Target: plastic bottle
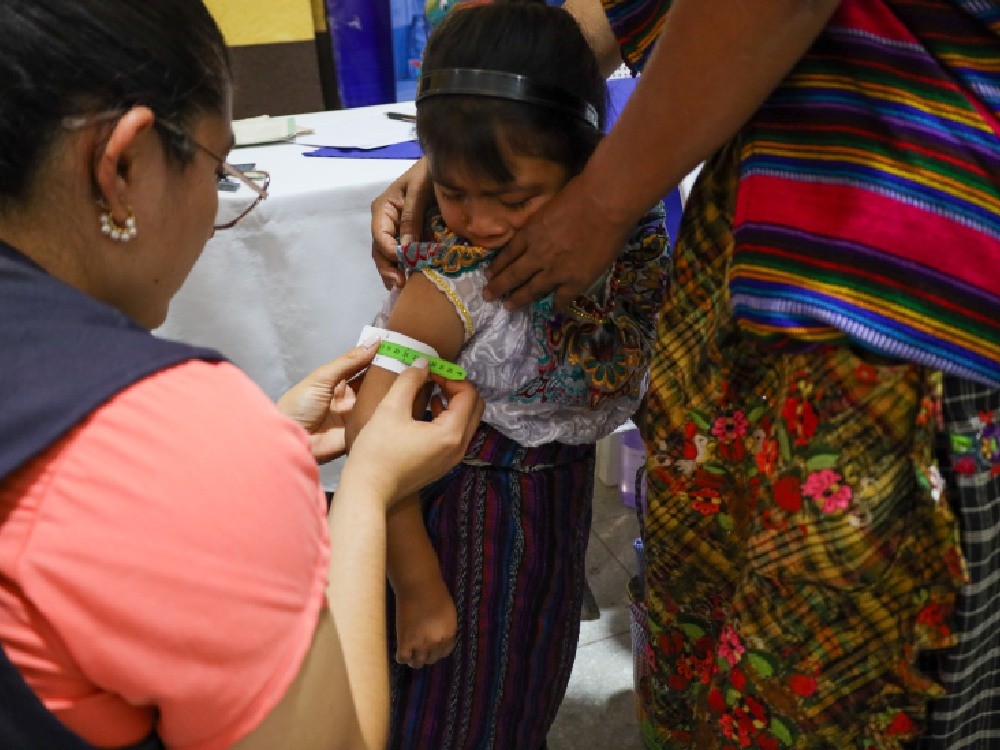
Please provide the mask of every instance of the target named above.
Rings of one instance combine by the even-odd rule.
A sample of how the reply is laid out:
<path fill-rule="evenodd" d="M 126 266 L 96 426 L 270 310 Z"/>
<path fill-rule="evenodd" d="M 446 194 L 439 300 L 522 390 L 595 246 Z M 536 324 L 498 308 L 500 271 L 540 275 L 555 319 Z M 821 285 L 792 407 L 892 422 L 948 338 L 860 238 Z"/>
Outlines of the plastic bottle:
<path fill-rule="evenodd" d="M 624 503 L 631 508 L 636 508 L 636 489 L 635 482 L 637 473 L 645 462 L 645 447 L 640 435 L 638 428 L 632 428 L 624 432 L 621 448 L 620 492 Z"/>

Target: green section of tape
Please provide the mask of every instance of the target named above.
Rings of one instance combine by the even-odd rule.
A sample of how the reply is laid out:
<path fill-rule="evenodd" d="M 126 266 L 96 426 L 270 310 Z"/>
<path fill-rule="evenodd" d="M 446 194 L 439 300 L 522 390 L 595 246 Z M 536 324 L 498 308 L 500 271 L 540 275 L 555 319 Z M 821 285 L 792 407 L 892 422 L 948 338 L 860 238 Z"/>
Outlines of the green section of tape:
<path fill-rule="evenodd" d="M 428 360 L 430 372 L 451 380 L 462 380 L 466 378 L 466 372 L 459 365 L 440 358 L 430 356 L 400 344 L 383 341 L 378 350 L 379 354 L 395 359 L 407 365 L 411 365 L 416 359 L 423 357 Z"/>

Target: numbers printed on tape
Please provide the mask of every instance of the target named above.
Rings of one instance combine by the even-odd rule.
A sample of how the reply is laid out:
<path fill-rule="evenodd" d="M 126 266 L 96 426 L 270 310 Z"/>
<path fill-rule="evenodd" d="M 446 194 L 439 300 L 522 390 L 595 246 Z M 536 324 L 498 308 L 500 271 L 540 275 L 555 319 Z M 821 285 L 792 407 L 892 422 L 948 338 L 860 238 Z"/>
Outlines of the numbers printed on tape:
<path fill-rule="evenodd" d="M 378 353 L 409 365 L 422 356 L 428 360 L 430 372 L 451 380 L 462 380 L 466 378 L 466 372 L 459 365 L 440 358 L 430 356 L 400 344 L 384 341 L 379 346 Z"/>

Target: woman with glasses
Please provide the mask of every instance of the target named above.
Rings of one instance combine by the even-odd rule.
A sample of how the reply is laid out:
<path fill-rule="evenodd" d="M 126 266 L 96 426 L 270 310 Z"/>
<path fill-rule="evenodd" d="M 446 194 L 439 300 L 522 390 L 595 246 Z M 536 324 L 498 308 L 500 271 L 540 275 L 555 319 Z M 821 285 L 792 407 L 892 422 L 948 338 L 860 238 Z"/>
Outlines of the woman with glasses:
<path fill-rule="evenodd" d="M 243 174 L 224 161 L 231 144 L 231 74 L 222 37 L 200 0 L 0 0 L 0 287 L 0 719 L 0 748 L 294 748 L 383 747 L 387 702 L 384 624 L 384 514 L 393 501 L 440 475 L 459 459 L 482 410 L 472 388 L 443 384 L 450 407 L 429 424 L 412 420 L 412 401 L 428 376 L 422 367 L 410 368 L 352 448 L 328 520 L 315 464 L 343 452 L 343 419 L 353 402 L 347 382 L 369 365 L 376 348 L 371 341 L 315 371 L 274 405 L 219 353 L 154 338 L 151 334 L 213 232 L 233 225 L 266 195 L 266 174 Z M 218 215 L 217 179 L 226 174 L 246 183 L 247 202 L 234 215 Z M 389 439 L 395 447 L 392 464 L 379 460 Z"/>

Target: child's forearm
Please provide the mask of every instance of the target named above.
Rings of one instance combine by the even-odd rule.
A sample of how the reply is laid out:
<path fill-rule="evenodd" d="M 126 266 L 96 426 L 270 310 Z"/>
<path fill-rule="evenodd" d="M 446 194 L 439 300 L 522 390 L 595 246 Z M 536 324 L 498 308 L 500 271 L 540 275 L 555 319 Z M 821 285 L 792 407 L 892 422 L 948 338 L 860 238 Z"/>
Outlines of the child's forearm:
<path fill-rule="evenodd" d="M 387 516 L 387 570 L 389 581 L 395 592 L 419 584 L 430 576 L 441 576 L 437 554 L 432 545 L 422 518 L 419 499 L 416 494 L 399 501 Z"/>

